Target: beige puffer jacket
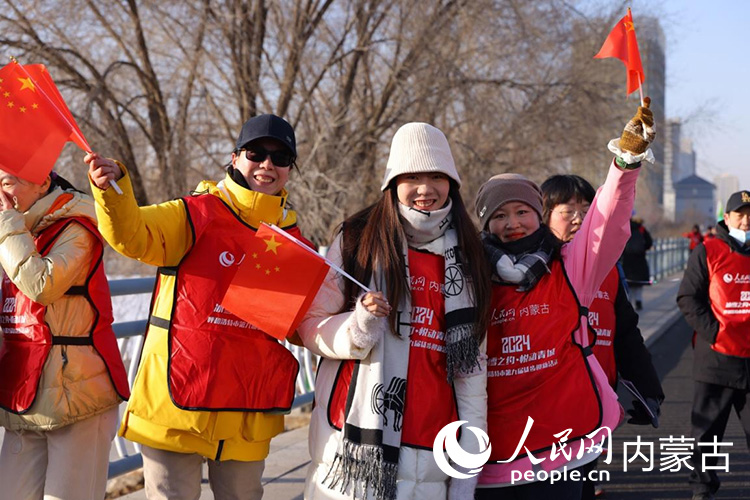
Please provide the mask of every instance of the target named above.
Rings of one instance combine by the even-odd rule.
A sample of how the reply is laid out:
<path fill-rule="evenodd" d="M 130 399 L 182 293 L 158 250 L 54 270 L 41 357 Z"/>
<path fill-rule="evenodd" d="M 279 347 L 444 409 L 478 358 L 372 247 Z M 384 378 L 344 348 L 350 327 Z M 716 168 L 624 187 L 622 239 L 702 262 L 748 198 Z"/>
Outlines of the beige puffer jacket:
<path fill-rule="evenodd" d="M 33 300 L 48 306 L 45 318 L 53 335 L 87 336 L 94 323 L 94 311 L 84 296 L 64 295 L 71 286 L 84 285 L 94 253 L 95 236 L 78 224 L 72 224 L 65 228 L 46 256 L 42 257 L 36 250 L 33 237 L 46 227 L 63 218 L 78 216 L 86 217 L 97 222 L 92 198 L 80 193 L 64 191 L 57 188 L 34 204 L 27 212 L 22 214 L 14 210 L 0 212 L 0 265 L 19 290 Z M 0 425 L 10 430 L 52 430 L 104 412 L 120 403 L 120 399 L 116 393 L 104 362 L 91 346 L 54 345 L 46 361 L 34 404 L 25 415 L 16 415 L 0 409 Z"/>

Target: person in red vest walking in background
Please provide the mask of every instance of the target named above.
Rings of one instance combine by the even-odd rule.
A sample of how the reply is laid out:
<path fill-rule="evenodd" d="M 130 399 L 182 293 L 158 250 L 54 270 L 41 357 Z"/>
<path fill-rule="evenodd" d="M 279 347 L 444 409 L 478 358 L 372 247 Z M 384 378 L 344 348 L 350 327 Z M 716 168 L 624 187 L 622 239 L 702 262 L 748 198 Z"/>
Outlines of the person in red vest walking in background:
<path fill-rule="evenodd" d="M 683 237 L 688 238 L 689 240 L 689 249 L 691 252 L 703 241 L 704 237 L 700 230 L 700 228 L 697 224 L 692 227 L 691 231 L 683 233 Z"/>
<path fill-rule="evenodd" d="M 61 499 L 101 500 L 105 494 L 110 448 L 117 429 L 119 403 L 129 396 L 128 381 L 112 327 L 113 316 L 109 289 L 102 263 L 104 244 L 97 230 L 93 201 L 53 171 L 41 184 L 35 184 L 0 170 L 0 264 L 4 272 L 2 279 L 2 346 L 0 350 L 0 423 L 6 430 L 0 455 L 0 500 L 56 498 Z"/>
<path fill-rule="evenodd" d="M 620 271 L 616 265 L 606 277 L 589 308 L 589 319 L 591 342 L 595 341 L 593 352 L 602 366 L 612 387 L 616 389 L 619 375 L 631 382 L 643 398 L 643 402 L 638 398 L 634 399 L 628 423 L 658 427 L 659 407 L 665 397 L 658 377 L 638 326 L 638 316 L 630 302 L 620 277 Z M 589 211 L 596 193 L 592 185 L 585 179 L 577 175 L 555 175 L 544 181 L 540 187 L 543 194 L 543 219 L 555 236 L 566 243 L 570 242 L 581 227 L 584 219 Z M 583 500 L 594 499 L 595 490 L 593 481 L 587 481 L 583 487 Z M 592 469 L 597 462 L 591 462 Z"/>
<path fill-rule="evenodd" d="M 712 499 L 721 484 L 715 470 L 706 470 L 706 466 L 715 466 L 718 460 L 715 454 L 711 457 L 702 454 L 712 448 L 702 448 L 699 443 L 722 441 L 732 407 L 737 412 L 744 430 L 748 446 L 750 448 L 750 314 L 750 206 L 750 191 L 744 190 L 732 194 L 727 201 L 723 220 L 716 224 L 716 237 L 702 242 L 691 254 L 677 296 L 677 304 L 688 323 L 694 330 L 694 397 L 691 415 L 692 435 L 696 442 L 691 461 L 692 469 L 689 480 L 692 486 L 694 500 Z"/>
<path fill-rule="evenodd" d="M 646 107 L 640 107 L 619 138 L 610 142 L 609 148 L 617 155 L 612 163 L 605 183 L 592 202 L 590 212 L 570 242 L 563 244 L 543 222 L 542 193 L 537 185 L 520 174 L 507 173 L 493 176 L 478 189 L 475 206 L 481 225 L 485 253 L 493 269 L 493 289 L 490 322 L 487 334 L 488 375 L 488 434 L 493 448 L 489 461 L 482 470 L 476 495 L 477 500 L 534 500 L 542 498 L 577 500 L 581 499 L 583 480 L 550 481 L 550 472 L 566 469 L 580 474 L 601 454 L 587 444 L 587 438 L 617 427 L 624 413 L 602 367 L 592 352 L 592 342 L 588 330 L 589 308 L 602 284 L 614 266 L 628 236 L 628 218 L 634 204 L 635 188 L 642 160 L 654 158 L 648 145 L 654 139 L 653 116 L 645 99 Z M 564 433 L 569 454 L 560 453 L 559 436 Z"/>
<path fill-rule="evenodd" d="M 477 476 L 452 480 L 437 465 L 431 448 L 440 429 L 459 419 L 486 430 L 486 363 L 484 337 L 490 286 L 479 239 L 459 193 L 461 183 L 447 139 L 441 131 L 426 123 L 407 123 L 393 137 L 379 201 L 346 219 L 327 256 L 374 291 L 365 293 L 336 273 L 329 273 L 299 331 L 305 346 L 322 357 L 316 379 L 315 406 L 312 414 L 309 437 L 312 459 L 305 487 L 306 500 L 369 498 L 381 500 L 473 500 Z M 479 452 L 476 436 L 464 428 L 459 442 L 470 454 Z"/>
<path fill-rule="evenodd" d="M 288 122 L 277 116 L 268 114 L 252 117 L 242 127 L 223 181 L 202 181 L 191 196 L 146 207 L 137 206 L 126 166 L 94 153 L 86 156 L 101 232 L 114 249 L 122 254 L 159 267 L 157 285 L 151 308 L 149 325 L 130 401 L 121 424 L 120 435 L 142 444 L 146 496 L 150 499 L 198 499 L 201 493 L 202 463 L 208 458 L 209 481 L 216 500 L 243 498 L 257 500 L 264 494 L 261 479 L 272 438 L 283 431 L 283 413 L 291 408 L 299 365 L 287 348 L 275 339 L 224 309 L 220 304 L 246 248 L 254 244 L 256 231 L 262 222 L 275 224 L 301 239 L 285 186 L 297 156 L 294 130 Z M 117 194 L 109 183 L 116 180 L 124 194 Z"/>

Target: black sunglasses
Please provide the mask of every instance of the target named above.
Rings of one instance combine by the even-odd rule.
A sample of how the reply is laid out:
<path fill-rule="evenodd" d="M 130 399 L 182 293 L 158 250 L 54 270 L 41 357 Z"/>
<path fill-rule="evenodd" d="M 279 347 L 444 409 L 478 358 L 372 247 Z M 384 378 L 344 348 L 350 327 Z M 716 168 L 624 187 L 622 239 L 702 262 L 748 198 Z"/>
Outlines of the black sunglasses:
<path fill-rule="evenodd" d="M 246 149 L 245 153 L 246 158 L 250 161 L 259 163 L 265 161 L 267 157 L 270 157 L 273 164 L 278 167 L 287 167 L 291 166 L 295 159 L 295 157 L 291 152 L 285 151 L 269 151 L 261 147 L 254 147 L 254 150 Z"/>

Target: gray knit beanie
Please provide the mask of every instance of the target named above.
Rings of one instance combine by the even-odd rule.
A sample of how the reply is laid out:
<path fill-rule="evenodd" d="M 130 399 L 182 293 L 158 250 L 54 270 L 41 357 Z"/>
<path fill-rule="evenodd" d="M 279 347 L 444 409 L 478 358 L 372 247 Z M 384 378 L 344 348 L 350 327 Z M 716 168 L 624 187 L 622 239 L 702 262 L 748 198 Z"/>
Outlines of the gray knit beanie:
<path fill-rule="evenodd" d="M 393 137 L 381 191 L 385 191 L 392 179 L 400 175 L 408 173 L 419 173 L 438 172 L 446 175 L 461 186 L 461 181 L 455 166 L 448 142 L 444 134 L 437 128 L 426 123 L 412 122 L 401 126 Z"/>
<path fill-rule="evenodd" d="M 520 174 L 512 173 L 503 173 L 492 177 L 479 188 L 475 202 L 476 213 L 480 220 L 480 228 L 486 229 L 488 222 L 493 213 L 504 204 L 513 201 L 522 202 L 528 205 L 537 212 L 538 216 L 542 221 L 542 194 L 538 185 Z"/>

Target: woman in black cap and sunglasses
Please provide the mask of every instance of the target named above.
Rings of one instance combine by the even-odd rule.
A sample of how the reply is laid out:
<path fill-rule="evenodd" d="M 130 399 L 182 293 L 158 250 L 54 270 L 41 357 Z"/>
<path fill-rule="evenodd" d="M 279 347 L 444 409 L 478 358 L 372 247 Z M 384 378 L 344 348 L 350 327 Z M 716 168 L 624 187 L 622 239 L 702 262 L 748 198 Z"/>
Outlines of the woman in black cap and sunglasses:
<path fill-rule="evenodd" d="M 101 232 L 113 248 L 124 255 L 159 267 L 156 294 L 152 302 L 149 325 L 131 398 L 121 424 L 120 435 L 142 445 L 146 494 L 149 499 L 195 499 L 200 498 L 202 461 L 207 457 L 211 487 L 216 499 L 242 498 L 257 499 L 262 497 L 261 477 L 271 438 L 283 430 L 283 412 L 290 408 L 299 364 L 282 344 L 219 306 L 234 273 L 233 262 L 240 262 L 244 249 L 262 222 L 275 224 L 300 238 L 295 212 L 288 208 L 285 185 L 297 155 L 293 127 L 279 116 L 267 114 L 251 118 L 242 127 L 224 180 L 200 182 L 194 195 L 148 207 L 137 207 L 126 167 L 92 152 L 86 158 Z M 119 196 L 109 184 L 115 180 L 125 194 Z"/>

